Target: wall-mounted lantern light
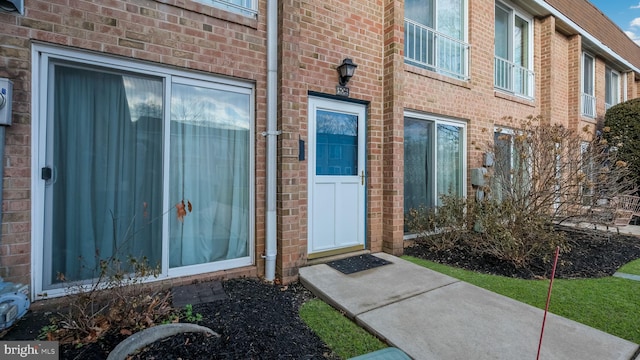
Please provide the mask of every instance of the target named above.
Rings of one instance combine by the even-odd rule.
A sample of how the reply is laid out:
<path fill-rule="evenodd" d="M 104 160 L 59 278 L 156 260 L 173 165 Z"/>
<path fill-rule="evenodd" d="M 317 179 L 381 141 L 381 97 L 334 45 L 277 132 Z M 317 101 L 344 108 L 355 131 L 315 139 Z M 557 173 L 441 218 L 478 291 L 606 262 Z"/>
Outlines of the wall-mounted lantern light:
<path fill-rule="evenodd" d="M 336 88 L 336 94 L 339 95 L 349 97 L 349 89 L 346 85 L 354 74 L 357 66 L 350 58 L 345 58 L 342 63 L 342 64 L 337 67 L 337 70 L 339 74 L 339 84 Z"/>
<path fill-rule="evenodd" d="M 345 86 L 353 75 L 357 66 L 350 58 L 345 58 L 340 66 L 336 67 L 339 73 L 339 83 L 341 86 Z"/>

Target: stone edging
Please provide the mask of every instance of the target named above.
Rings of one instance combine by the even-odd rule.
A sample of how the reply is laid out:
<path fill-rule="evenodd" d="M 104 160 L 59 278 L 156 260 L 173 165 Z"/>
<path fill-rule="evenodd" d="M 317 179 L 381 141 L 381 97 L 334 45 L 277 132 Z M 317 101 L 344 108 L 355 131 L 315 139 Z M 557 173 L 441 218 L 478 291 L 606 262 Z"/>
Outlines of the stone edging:
<path fill-rule="evenodd" d="M 136 333 L 130 336 L 116 346 L 112 352 L 108 355 L 107 360 L 125 360 L 127 356 L 137 351 L 154 342 L 164 338 L 182 333 L 197 332 L 207 333 L 217 337 L 221 336 L 209 328 L 194 324 L 188 323 L 175 323 L 173 324 L 165 324 L 152 327 Z"/>

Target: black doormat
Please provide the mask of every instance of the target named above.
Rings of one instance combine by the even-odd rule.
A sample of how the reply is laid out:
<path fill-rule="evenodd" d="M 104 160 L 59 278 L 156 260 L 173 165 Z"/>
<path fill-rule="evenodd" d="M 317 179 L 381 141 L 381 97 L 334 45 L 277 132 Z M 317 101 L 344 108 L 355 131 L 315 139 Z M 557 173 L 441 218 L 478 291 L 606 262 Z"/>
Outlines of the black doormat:
<path fill-rule="evenodd" d="M 200 283 L 181 286 L 172 288 L 172 303 L 174 307 L 182 307 L 188 304 L 194 305 L 211 302 L 219 300 L 226 300 L 227 296 L 220 281 L 209 281 Z"/>
<path fill-rule="evenodd" d="M 332 261 L 327 263 L 327 265 L 345 274 L 350 274 L 358 272 L 389 264 L 391 264 L 391 262 L 385 260 L 374 256 L 369 254 L 360 255 L 338 260 Z"/>

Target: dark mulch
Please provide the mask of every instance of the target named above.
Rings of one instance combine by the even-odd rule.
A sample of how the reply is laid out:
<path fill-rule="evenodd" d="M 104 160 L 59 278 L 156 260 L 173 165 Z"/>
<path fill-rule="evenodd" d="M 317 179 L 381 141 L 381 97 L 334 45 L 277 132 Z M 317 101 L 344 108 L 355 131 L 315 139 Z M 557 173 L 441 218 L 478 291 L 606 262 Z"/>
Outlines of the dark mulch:
<path fill-rule="evenodd" d="M 595 231 L 590 229 L 579 229 L 563 227 L 558 228 L 565 231 L 570 249 L 566 252 L 560 252 L 555 278 L 596 278 L 610 276 L 616 272 L 618 268 L 632 260 L 640 258 L 640 237 L 619 234 L 614 232 Z M 414 246 L 405 249 L 405 254 L 416 257 L 479 272 L 526 279 L 543 278 L 550 278 L 552 271 L 552 262 L 554 253 L 549 253 L 546 259 L 536 258 L 525 268 L 518 268 L 511 263 L 489 256 L 477 256 L 461 249 L 457 249 L 449 251 L 434 251 L 418 241 Z"/>
<path fill-rule="evenodd" d="M 298 317 L 299 306 L 314 296 L 298 283 L 288 286 L 268 285 L 257 280 L 239 279 L 223 282 L 223 288 L 228 298 L 193 306 L 194 313 L 202 313 L 203 319 L 199 324 L 210 328 L 220 334 L 220 338 L 210 337 L 200 334 L 186 334 L 172 337 L 156 342 L 131 360 L 150 359 L 314 359 L 337 358 L 331 351 Z M 634 259 L 640 258 L 640 238 L 601 232 L 571 230 L 568 234 L 572 251 L 561 254 L 557 277 L 564 278 L 592 278 L 612 275 L 620 266 Z M 419 244 L 405 250 L 406 254 L 472 270 L 514 277 L 531 278 L 549 277 L 551 264 L 538 259 L 527 270 L 517 269 L 511 265 L 495 259 L 474 257 L 461 251 L 433 253 L 424 246 Z M 61 359 L 105 359 L 108 354 L 125 336 L 117 334 L 110 334 L 96 343 L 89 344 L 77 349 L 70 346 L 61 346 Z M 36 338 L 41 327 L 47 324 L 46 314 L 39 312 L 31 312 L 4 336 L 3 340 L 31 340 Z"/>
<path fill-rule="evenodd" d="M 238 279 L 223 282 L 223 287 L 228 299 L 193 305 L 193 314 L 203 314 L 203 319 L 198 324 L 210 328 L 222 336 L 218 338 L 192 333 L 174 336 L 153 344 L 132 358 L 132 360 L 145 359 L 287 359 L 332 359 L 337 358 L 330 350 L 304 323 L 298 316 L 298 309 L 304 302 L 314 297 L 311 293 L 298 283 L 287 286 L 279 286 L 264 283 L 254 279 Z M 61 359 L 76 359 L 81 360 L 106 359 L 109 353 L 126 336 L 110 334 L 97 342 L 78 348 L 70 346 L 61 346 Z M 42 313 L 30 313 L 2 338 L 2 340 L 32 340 L 36 338 L 41 327 L 48 323 Z"/>

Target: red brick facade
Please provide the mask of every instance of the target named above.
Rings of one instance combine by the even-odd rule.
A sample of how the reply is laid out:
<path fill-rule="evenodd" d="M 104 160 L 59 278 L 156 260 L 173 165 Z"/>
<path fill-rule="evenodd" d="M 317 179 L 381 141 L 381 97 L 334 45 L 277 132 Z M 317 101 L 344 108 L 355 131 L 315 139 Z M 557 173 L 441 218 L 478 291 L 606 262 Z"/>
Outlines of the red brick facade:
<path fill-rule="evenodd" d="M 338 79 L 336 68 L 344 58 L 352 58 L 359 66 L 349 84 L 351 98 L 367 103 L 367 211 L 366 248 L 374 253 L 382 251 L 398 255 L 403 253 L 403 173 L 404 113 L 409 111 L 458 120 L 465 124 L 467 168 L 481 166 L 482 153 L 478 145 L 491 141 L 494 127 L 505 125 L 501 119 L 507 116 L 518 118 L 541 114 L 546 120 L 576 129 L 594 128 L 595 120 L 581 115 L 581 62 L 585 41 L 580 33 L 545 10 L 529 14 L 533 20 L 533 70 L 535 74 L 535 95 L 531 100 L 494 89 L 494 0 L 467 1 L 465 39 L 470 46 L 469 80 L 457 79 L 404 63 L 404 4 L 403 0 L 344 1 L 278 0 L 278 129 L 283 132 L 278 138 L 277 181 L 277 277 L 284 282 L 297 280 L 298 268 L 307 264 L 308 162 L 298 160 L 298 140 L 308 137 L 308 101 L 310 92 L 334 95 Z M 266 0 L 258 0 L 257 18 L 253 19 L 190 0 L 85 1 L 81 0 L 25 0 L 25 15 L 0 12 L 0 76 L 14 81 L 13 125 L 7 129 L 4 165 L 2 235 L 0 242 L 0 275 L 7 281 L 31 283 L 32 269 L 32 239 L 40 235 L 32 233 L 32 131 L 35 116 L 32 112 L 32 46 L 39 43 L 84 50 L 247 81 L 255 84 L 255 220 L 254 247 L 255 265 L 244 269 L 200 275 L 208 278 L 225 276 L 229 274 L 259 276 L 264 275 L 266 170 L 266 139 L 259 135 L 266 130 L 266 52 Z M 595 87 L 597 118 L 605 113 L 605 67 L 610 66 L 620 73 L 620 92 L 630 99 L 640 95 L 640 75 L 636 58 L 624 64 L 590 42 L 589 51 L 596 58 Z M 622 32 L 608 31 L 604 42 L 613 40 L 628 45 Z M 567 16 L 582 23 L 590 20 Z M 176 281 L 192 281 L 194 276 Z"/>

